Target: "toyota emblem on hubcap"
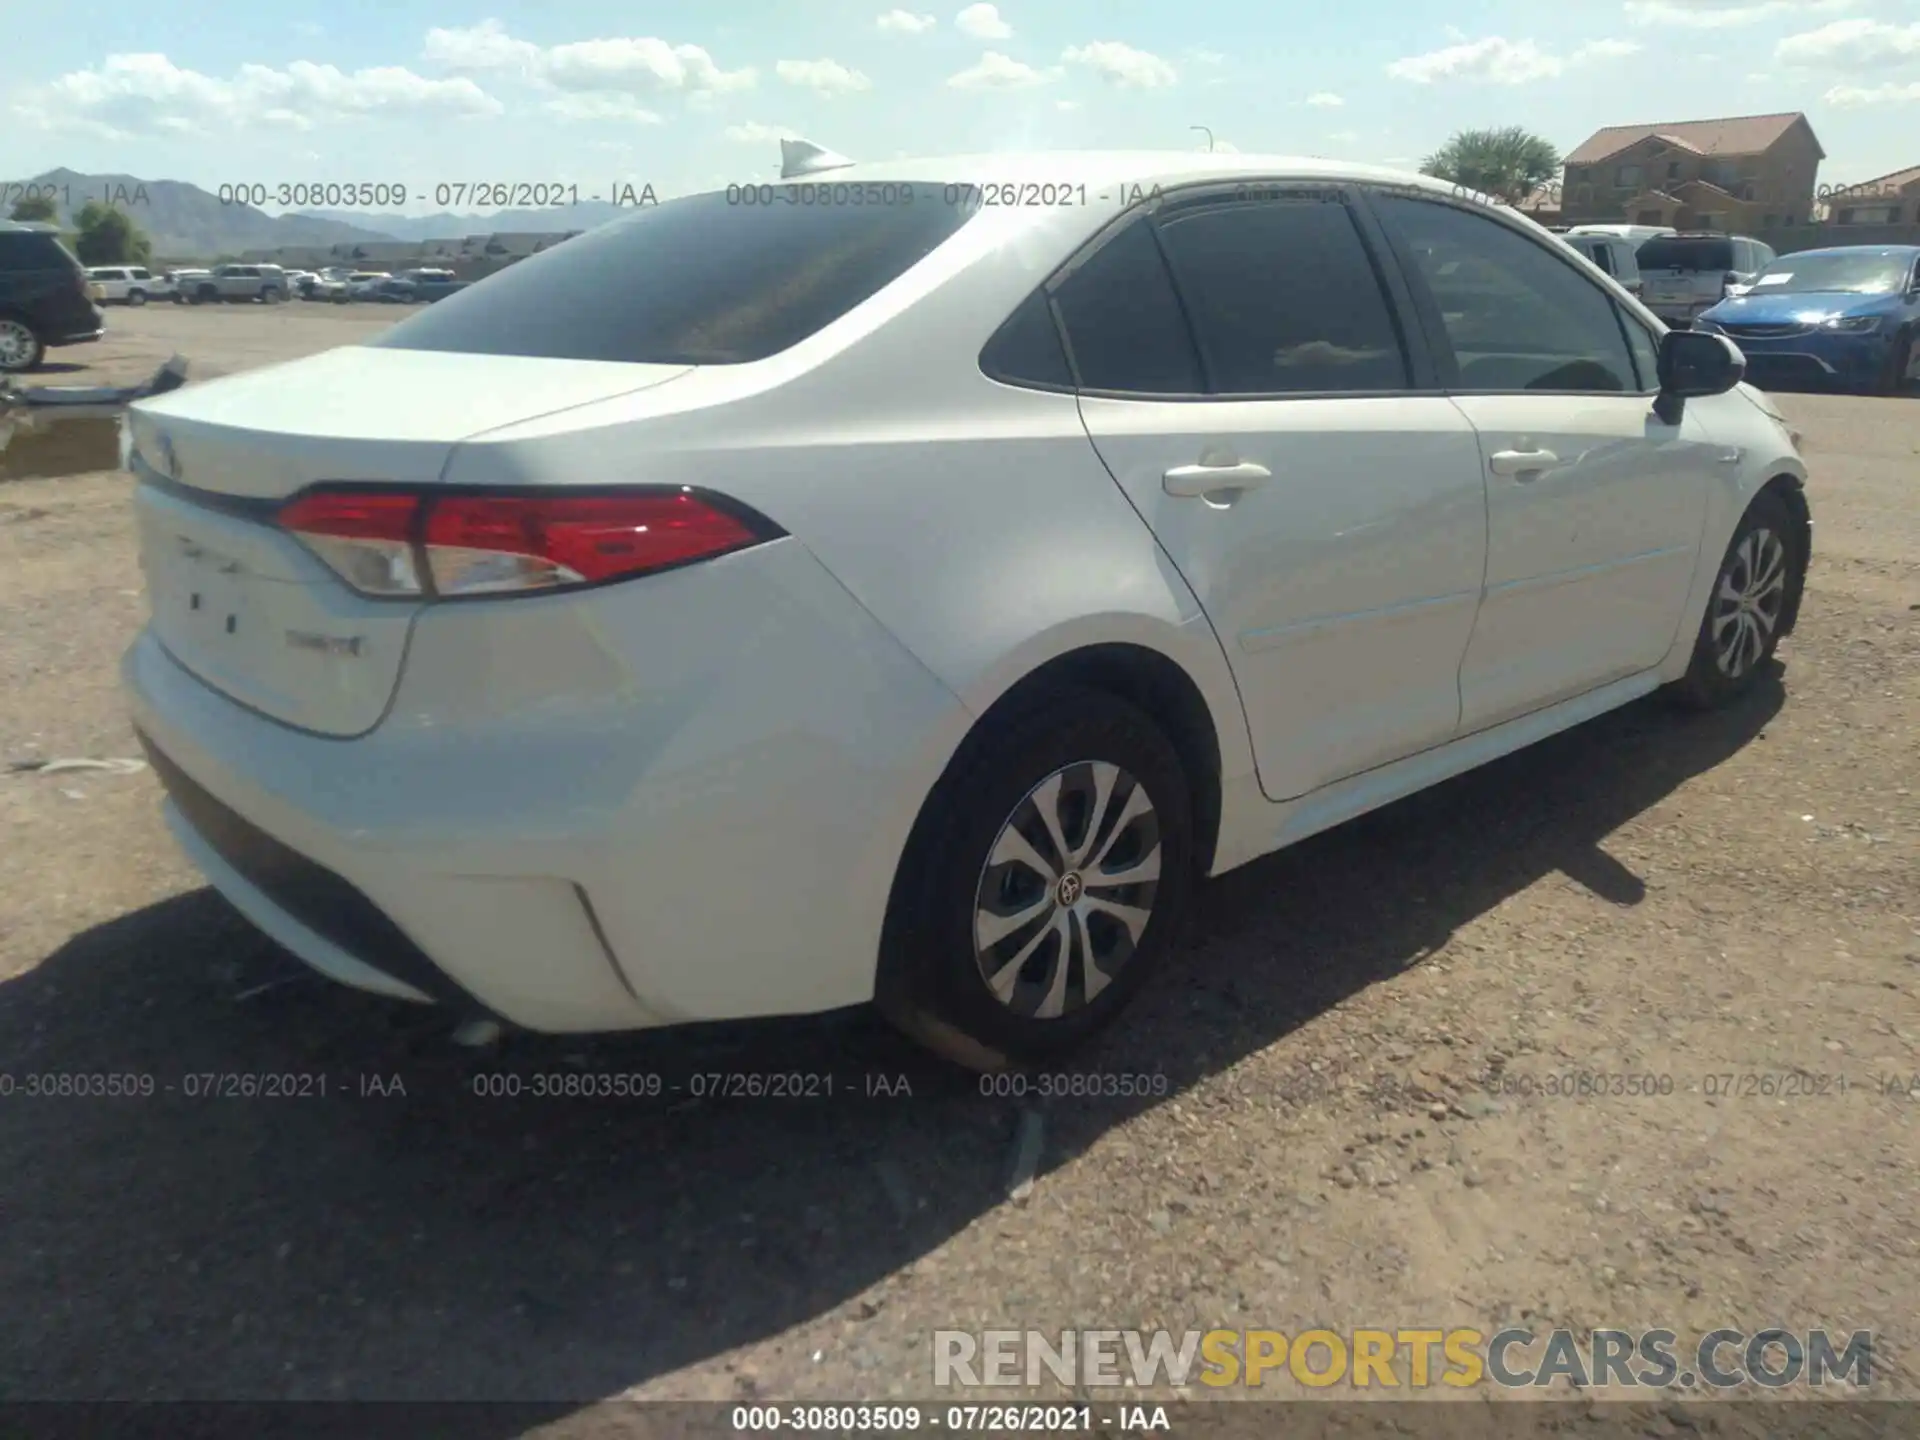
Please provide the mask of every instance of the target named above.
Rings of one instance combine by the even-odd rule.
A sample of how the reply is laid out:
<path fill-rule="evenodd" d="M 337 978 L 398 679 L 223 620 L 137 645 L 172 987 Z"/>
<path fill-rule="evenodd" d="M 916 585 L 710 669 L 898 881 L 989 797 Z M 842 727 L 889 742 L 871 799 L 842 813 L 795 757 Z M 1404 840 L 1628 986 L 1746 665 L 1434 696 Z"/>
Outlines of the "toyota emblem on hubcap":
<path fill-rule="evenodd" d="M 1081 897 L 1084 886 L 1081 876 L 1076 872 L 1071 871 L 1061 877 L 1057 885 L 1056 895 L 1058 904 L 1063 907 L 1072 907 Z"/>

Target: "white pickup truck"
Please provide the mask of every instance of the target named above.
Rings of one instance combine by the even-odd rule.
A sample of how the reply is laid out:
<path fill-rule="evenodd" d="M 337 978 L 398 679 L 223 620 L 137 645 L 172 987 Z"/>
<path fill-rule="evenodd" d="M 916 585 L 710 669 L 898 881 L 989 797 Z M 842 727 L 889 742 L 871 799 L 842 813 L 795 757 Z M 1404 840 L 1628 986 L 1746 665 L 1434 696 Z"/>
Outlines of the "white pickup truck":
<path fill-rule="evenodd" d="M 87 273 L 90 281 L 99 286 L 101 299 L 105 303 L 122 303 L 132 306 L 144 305 L 150 300 L 175 299 L 175 286 L 169 278 L 140 266 L 98 266 L 89 268 Z"/>

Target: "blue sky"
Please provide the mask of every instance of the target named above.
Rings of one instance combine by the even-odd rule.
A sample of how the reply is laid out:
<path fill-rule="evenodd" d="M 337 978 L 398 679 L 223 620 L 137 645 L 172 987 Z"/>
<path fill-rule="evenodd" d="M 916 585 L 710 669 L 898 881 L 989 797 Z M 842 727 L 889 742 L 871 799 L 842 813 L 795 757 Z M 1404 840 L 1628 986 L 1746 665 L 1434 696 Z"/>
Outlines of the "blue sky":
<path fill-rule="evenodd" d="M 1300 7 L 1245 0 L 1010 0 L 997 6 L 826 0 L 514 5 L 503 0 L 389 0 L 300 9 L 218 0 L 154 7 L 42 2 L 29 25 L 11 25 L 0 92 L 11 177 L 60 166 L 197 182 L 398 182 L 420 198 L 398 209 L 431 212 L 438 185 L 497 181 L 575 183 L 585 198 L 616 184 L 653 185 L 660 196 L 771 175 L 781 133 L 800 134 L 859 158 L 1018 148 L 1188 148 L 1205 143 L 1189 126 L 1210 125 L 1221 147 L 1415 164 L 1457 128 L 1522 123 L 1569 150 L 1600 125 L 1805 109 L 1830 156 L 1820 179 L 1853 182 L 1920 162 L 1920 0 L 1645 0 L 1550 6 L 1526 0 L 1463 9 L 1422 0 Z"/>

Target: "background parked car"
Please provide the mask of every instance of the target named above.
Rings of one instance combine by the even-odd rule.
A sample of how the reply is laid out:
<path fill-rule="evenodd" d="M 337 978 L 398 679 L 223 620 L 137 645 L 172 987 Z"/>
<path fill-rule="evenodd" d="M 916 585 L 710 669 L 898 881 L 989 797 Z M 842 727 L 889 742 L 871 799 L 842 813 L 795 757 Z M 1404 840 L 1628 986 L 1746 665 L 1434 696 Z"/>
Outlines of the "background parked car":
<path fill-rule="evenodd" d="M 1643 291 L 1643 280 L 1636 258 L 1636 243 L 1620 236 L 1596 233 L 1578 234 L 1568 233 L 1561 236 L 1564 242 L 1590 260 L 1605 273 L 1613 277 L 1630 293 L 1640 297 Z"/>
<path fill-rule="evenodd" d="M 76 257 L 65 248 L 54 225 L 0 221 L 0 372 L 17 373 L 38 367 L 47 348 L 97 340 L 104 331 L 104 318 L 94 299 L 94 286 Z"/>
<path fill-rule="evenodd" d="M 296 287 L 296 291 L 302 298 L 310 301 L 328 303 L 345 303 L 348 297 L 345 277 L 349 272 L 335 268 L 330 268 L 313 273 Z"/>
<path fill-rule="evenodd" d="M 1891 395 L 1920 388 L 1920 246 L 1854 246 L 1805 251 L 1778 258 L 1758 276 L 1746 294 L 1729 298 L 1698 316 L 1694 328 L 1729 337 L 1743 350 L 1755 382 L 1861 390 Z"/>
<path fill-rule="evenodd" d="M 344 281 L 347 299 L 354 301 L 377 301 L 380 288 L 393 278 L 388 272 L 352 272 L 346 276 Z"/>
<path fill-rule="evenodd" d="M 397 281 L 406 285 L 409 299 L 424 303 L 431 303 L 466 287 L 470 282 L 460 281 L 451 270 L 435 268 L 422 268 L 402 272 Z"/>
<path fill-rule="evenodd" d="M 1594 223 L 1564 227 L 1564 233 L 1575 236 L 1596 235 L 1611 235 L 1625 239 L 1635 246 L 1643 245 L 1649 239 L 1677 234 L 1677 229 L 1670 227 L 1624 224 Z"/>
<path fill-rule="evenodd" d="M 286 273 L 281 267 L 273 265 L 229 264 L 216 267 L 208 274 L 195 280 L 187 290 L 188 303 L 235 302 L 257 301 L 270 304 L 283 302 L 290 293 Z"/>
<path fill-rule="evenodd" d="M 172 299 L 175 295 L 175 286 L 167 277 L 140 266 L 103 266 L 89 268 L 89 279 L 100 288 L 99 299 L 104 303 L 122 303 L 138 307 L 153 299 Z"/>
<path fill-rule="evenodd" d="M 188 303 L 191 295 L 197 287 L 198 282 L 211 276 L 209 269 L 188 267 L 167 272 L 167 277 L 173 287 L 172 299 L 177 303 Z"/>
<path fill-rule="evenodd" d="M 1749 285 L 1776 257 L 1771 248 L 1749 237 L 1710 233 L 1679 233 L 1651 238 L 1641 245 L 1636 256 L 1644 283 L 1643 300 L 1654 313 L 1670 324 L 1684 326 L 1742 286 Z"/>

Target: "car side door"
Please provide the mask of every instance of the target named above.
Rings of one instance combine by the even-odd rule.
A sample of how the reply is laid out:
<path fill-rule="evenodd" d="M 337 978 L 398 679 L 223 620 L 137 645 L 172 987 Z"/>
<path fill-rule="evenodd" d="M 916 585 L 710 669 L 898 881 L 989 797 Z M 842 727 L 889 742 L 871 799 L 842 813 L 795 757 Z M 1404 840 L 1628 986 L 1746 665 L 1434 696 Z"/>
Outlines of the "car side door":
<path fill-rule="evenodd" d="M 1676 637 L 1699 550 L 1709 491 L 1724 455 L 1690 408 L 1675 425 L 1654 414 L 1656 339 L 1608 290 L 1541 240 L 1482 206 L 1394 192 L 1369 196 L 1405 271 L 1446 388 L 1476 430 L 1488 481 L 1488 556 L 1485 591 L 1460 673 L 1463 732 L 1483 729 L 1653 667 L 1666 656 Z"/>
<path fill-rule="evenodd" d="M 1269 799 L 1287 799 L 1451 738 L 1459 722 L 1458 668 L 1471 630 L 1485 558 L 1485 491 L 1472 425 L 1432 384 L 1432 372 L 1406 324 L 1404 289 L 1383 265 L 1381 241 L 1347 189 L 1316 183 L 1177 190 L 1149 212 L 1124 219 L 1054 280 L 1051 290 L 1074 368 L 1083 420 L 1099 455 L 1204 607 L 1234 672 L 1247 714 L 1260 783 Z"/>

